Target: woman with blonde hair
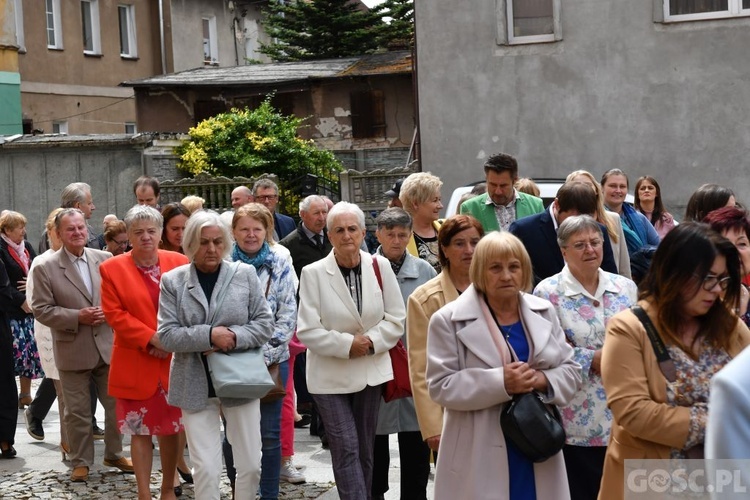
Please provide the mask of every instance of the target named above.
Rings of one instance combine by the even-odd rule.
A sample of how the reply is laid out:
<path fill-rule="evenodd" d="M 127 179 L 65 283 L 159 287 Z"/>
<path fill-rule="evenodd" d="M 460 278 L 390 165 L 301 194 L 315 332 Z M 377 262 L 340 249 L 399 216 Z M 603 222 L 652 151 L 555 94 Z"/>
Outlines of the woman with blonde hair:
<path fill-rule="evenodd" d="M 575 181 L 582 182 L 591 186 L 596 193 L 598 200 L 595 218 L 598 222 L 606 227 L 609 236 L 615 262 L 617 264 L 618 274 L 631 279 L 630 257 L 628 251 L 621 219 L 618 213 L 608 211 L 605 209 L 603 192 L 600 184 L 591 173 L 585 170 L 577 170 L 570 173 L 566 178 L 566 182 Z"/>
<path fill-rule="evenodd" d="M 438 220 L 440 211 L 443 207 L 440 191 L 443 183 L 438 177 L 426 172 L 420 172 L 409 175 L 402 184 L 399 197 L 403 207 L 412 218 L 413 222 L 412 238 L 407 246 L 407 250 L 411 255 L 427 260 L 439 274 L 441 268 L 438 253 L 438 231 L 440 227 Z"/>
<path fill-rule="evenodd" d="M 581 383 L 581 366 L 575 362 L 573 349 L 567 342 L 553 305 L 548 301 L 529 294 L 533 280 L 531 260 L 522 242 L 508 231 L 488 233 L 478 244 L 470 268 L 471 285 L 458 298 L 435 313 L 429 323 L 426 377 L 430 397 L 445 409 L 442 440 L 445 449 L 438 454 L 434 500 L 468 500 L 491 499 L 516 500 L 533 498 L 563 500 L 570 498 L 562 452 L 557 453 L 542 463 L 534 463 L 506 436 L 500 424 L 500 412 L 515 395 L 534 392 L 545 403 L 564 407 L 572 400 Z"/>

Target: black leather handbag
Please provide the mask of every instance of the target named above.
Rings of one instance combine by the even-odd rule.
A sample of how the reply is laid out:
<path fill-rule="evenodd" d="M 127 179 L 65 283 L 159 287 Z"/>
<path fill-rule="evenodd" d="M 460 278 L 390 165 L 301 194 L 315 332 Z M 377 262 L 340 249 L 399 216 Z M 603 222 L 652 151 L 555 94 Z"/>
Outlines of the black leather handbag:
<path fill-rule="evenodd" d="M 529 459 L 534 462 L 542 462 L 556 454 L 564 447 L 566 437 L 564 429 L 561 423 L 561 416 L 556 406 L 544 403 L 540 395 L 536 392 L 515 395 L 502 411 L 500 418 L 500 423 L 506 440 L 510 441 Z"/>
<path fill-rule="evenodd" d="M 541 395 L 535 391 L 527 393 L 514 395 L 511 401 L 503 408 L 500 418 L 500 424 L 506 441 L 510 441 L 530 460 L 534 462 L 542 462 L 556 454 L 563 448 L 566 438 L 559 411 L 555 405 L 544 403 Z M 513 362 L 518 361 L 506 335 L 502 335 L 508 347 Z M 504 333 L 501 324 L 495 319 L 499 330 Z"/>

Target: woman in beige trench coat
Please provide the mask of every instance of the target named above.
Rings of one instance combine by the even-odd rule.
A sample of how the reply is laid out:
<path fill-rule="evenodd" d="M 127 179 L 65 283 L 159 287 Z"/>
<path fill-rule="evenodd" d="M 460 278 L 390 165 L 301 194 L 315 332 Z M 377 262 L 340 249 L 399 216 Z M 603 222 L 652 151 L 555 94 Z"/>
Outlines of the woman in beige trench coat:
<path fill-rule="evenodd" d="M 507 232 L 494 232 L 482 239 L 476 248 L 470 272 L 473 284 L 458 299 L 434 313 L 429 326 L 426 376 L 430 396 L 446 410 L 435 481 L 435 500 L 513 500 L 531 498 L 542 500 L 565 500 L 570 498 L 562 452 L 541 463 L 532 463 L 505 439 L 499 421 L 502 408 L 516 394 L 537 391 L 547 403 L 564 406 L 573 398 L 581 383 L 580 366 L 573 361 L 573 350 L 567 343 L 553 307 L 548 301 L 524 293 L 531 289 L 532 275 L 530 259 L 519 239 Z M 511 362 L 510 344 L 518 361 Z"/>

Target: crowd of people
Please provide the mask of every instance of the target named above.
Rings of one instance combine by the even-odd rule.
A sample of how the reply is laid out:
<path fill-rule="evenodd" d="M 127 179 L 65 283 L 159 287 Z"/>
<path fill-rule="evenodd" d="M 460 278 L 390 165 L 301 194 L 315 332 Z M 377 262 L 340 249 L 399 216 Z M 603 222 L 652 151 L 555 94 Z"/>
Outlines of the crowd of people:
<path fill-rule="evenodd" d="M 232 209 L 221 214 L 205 209 L 197 196 L 161 206 L 158 180 L 141 176 L 133 186 L 136 204 L 121 218 L 108 214 L 100 235 L 89 224 L 95 208 L 90 186 L 79 181 L 64 188 L 60 207 L 50 213 L 38 252 L 26 241 L 26 217 L 9 209 L 0 214 L 0 376 L 0 457 L 15 457 L 14 437 L 19 408 L 33 439 L 44 440 L 44 418 L 56 397 L 61 411 L 60 450 L 72 468 L 70 481 L 86 481 L 94 459 L 94 439 L 105 439 L 104 465 L 135 475 L 139 498 L 149 499 L 155 437 L 162 465 L 160 499 L 181 496 L 183 482 L 194 483 L 196 498 L 218 500 L 221 475 L 227 473 L 235 498 L 278 499 L 280 481 L 305 482 L 294 462 L 294 428 L 307 425 L 329 451 L 339 497 L 346 500 L 382 500 L 389 488 L 389 435 L 398 436 L 401 499 L 425 500 L 432 462 L 436 463 L 434 499 L 624 499 L 624 461 L 630 458 L 743 458 L 748 449 L 731 438 L 750 423 L 713 409 L 712 380 L 716 378 L 723 408 L 746 391 L 746 384 L 718 383 L 727 364 L 740 377 L 750 378 L 733 360 L 750 341 L 750 217 L 729 188 L 707 183 L 693 192 L 681 222 L 666 210 L 658 180 L 646 175 L 635 182 L 635 204 L 626 202 L 630 179 L 620 168 L 606 171 L 599 179 L 585 169 L 571 172 L 548 208 L 532 180 L 519 178 L 517 159 L 500 152 L 484 161 L 485 183 L 460 200 L 458 213 L 440 219 L 442 180 L 427 172 L 411 174 L 385 193 L 392 201 L 376 218 L 375 248 L 368 248 L 365 214 L 357 205 L 312 194 L 299 202 L 299 223 L 277 211 L 279 188 L 267 178 L 232 191 Z M 277 400 L 219 396 L 210 375 L 210 356 L 258 347 L 268 368 L 278 374 L 287 394 Z M 566 442 L 553 456 L 538 462 L 499 422 L 510 402 L 534 392 L 546 408 L 558 407 Z M 406 347 L 412 396 L 384 401 L 384 385 L 397 375 L 389 353 L 401 340 Z M 94 420 L 97 402 L 105 409 L 104 430 Z M 122 435 L 130 436 L 131 459 L 122 455 Z M 31 379 L 43 379 L 32 399 Z"/>

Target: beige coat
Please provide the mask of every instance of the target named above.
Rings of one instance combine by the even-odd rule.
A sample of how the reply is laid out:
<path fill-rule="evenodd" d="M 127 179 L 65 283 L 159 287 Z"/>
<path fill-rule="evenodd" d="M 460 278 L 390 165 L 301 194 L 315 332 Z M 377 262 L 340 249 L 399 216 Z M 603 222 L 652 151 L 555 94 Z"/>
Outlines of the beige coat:
<path fill-rule="evenodd" d="M 429 326 L 426 375 L 429 392 L 434 401 L 445 408 L 445 418 L 435 479 L 435 500 L 509 500 L 508 456 L 505 439 L 499 421 L 502 408 L 512 398 L 505 390 L 503 365 L 511 361 L 510 352 L 504 343 L 495 344 L 490 331 L 491 326 L 482 310 L 483 297 L 471 286 L 456 300 L 434 314 Z M 560 406 L 567 405 L 581 385 L 581 367 L 573 360 L 573 349 L 568 345 L 552 304 L 545 300 L 528 294 L 521 294 L 519 313 L 529 342 L 531 367 L 543 371 L 548 381 L 547 402 Z M 533 465 L 537 500 L 569 500 L 568 484 L 562 451 L 547 460 Z"/>
<path fill-rule="evenodd" d="M 58 251 L 32 269 L 33 291 L 31 307 L 37 320 L 51 329 L 54 343 L 54 356 L 58 370 L 90 370 L 97 366 L 101 359 L 109 365 L 113 343 L 113 331 L 106 322 L 96 326 L 78 324 L 78 313 L 83 308 L 101 305 L 100 290 L 101 280 L 98 266 L 113 255 L 108 252 L 84 248 L 91 277 L 93 294 L 89 293 L 77 269 L 64 250 Z"/>
<path fill-rule="evenodd" d="M 428 393 L 425 375 L 427 360 L 426 352 L 429 321 L 433 314 L 446 304 L 456 300 L 459 296 L 457 290 L 450 277 L 446 267 L 440 274 L 415 290 L 409 297 L 407 304 L 407 338 L 410 379 L 415 406 L 420 429 L 424 440 L 442 434 L 443 418 L 443 410 L 441 406 L 432 401 Z"/>
<path fill-rule="evenodd" d="M 631 311 L 627 310 L 615 315 L 608 323 L 601 364 L 603 381 L 607 396 L 607 401 L 614 418 L 604 466 L 604 470 L 599 496 L 600 500 L 616 500 L 624 498 L 624 459 L 668 459 L 672 448 L 683 449 L 688 436 L 690 421 L 690 409 L 686 407 L 676 407 L 666 404 L 667 399 L 666 388 L 667 382 L 660 369 L 650 341 L 641 322 Z M 750 343 L 750 330 L 738 319 L 729 355 L 734 356 Z M 642 300 L 639 304 L 645 309 L 658 331 L 659 325 L 653 307 Z"/>

